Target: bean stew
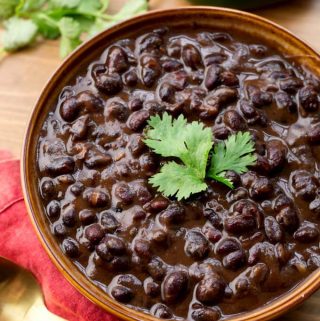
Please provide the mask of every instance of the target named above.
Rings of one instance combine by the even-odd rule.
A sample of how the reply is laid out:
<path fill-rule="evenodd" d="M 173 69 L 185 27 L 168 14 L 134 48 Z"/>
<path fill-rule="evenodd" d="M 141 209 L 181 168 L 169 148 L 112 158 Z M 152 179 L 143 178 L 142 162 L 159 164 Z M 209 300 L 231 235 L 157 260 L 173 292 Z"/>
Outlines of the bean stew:
<path fill-rule="evenodd" d="M 85 72 L 75 74 L 74 81 L 62 90 L 56 105 L 44 123 L 38 140 L 37 155 L 39 191 L 50 228 L 65 255 L 96 285 L 117 301 L 162 319 L 213 321 L 260 307 L 290 290 L 320 266 L 319 232 L 320 214 L 320 148 L 319 79 L 293 60 L 285 57 L 274 49 L 239 35 L 204 29 L 176 30 L 163 28 L 142 33 L 135 37 L 118 41 L 106 48 L 100 58 L 90 64 Z M 239 131 L 249 131 L 254 142 L 257 161 L 246 173 L 240 175 L 231 171 L 226 174 L 236 188 L 232 189 L 213 180 L 208 180 L 208 189 L 181 201 L 164 196 L 149 184 L 148 180 L 167 160 L 152 152 L 143 142 L 148 118 L 165 112 L 177 117 L 181 114 L 190 122 L 194 120 L 200 121 L 212 130 L 214 141 L 218 142 Z"/>

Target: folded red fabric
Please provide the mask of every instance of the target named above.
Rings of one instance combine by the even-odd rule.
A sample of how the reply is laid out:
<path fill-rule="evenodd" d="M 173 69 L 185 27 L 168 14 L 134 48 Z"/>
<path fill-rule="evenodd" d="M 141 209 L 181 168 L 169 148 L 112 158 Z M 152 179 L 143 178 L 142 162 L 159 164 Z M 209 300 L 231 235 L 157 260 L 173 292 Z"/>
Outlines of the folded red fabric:
<path fill-rule="evenodd" d="M 29 219 L 23 199 L 21 187 L 20 183 L 19 160 L 13 159 L 10 153 L 0 150 L 0 255 L 31 271 L 37 279 L 41 286 L 47 308 L 52 312 L 70 321 L 119 321 L 119 319 L 105 312 L 83 296 L 66 281 L 50 260 L 39 241 Z"/>

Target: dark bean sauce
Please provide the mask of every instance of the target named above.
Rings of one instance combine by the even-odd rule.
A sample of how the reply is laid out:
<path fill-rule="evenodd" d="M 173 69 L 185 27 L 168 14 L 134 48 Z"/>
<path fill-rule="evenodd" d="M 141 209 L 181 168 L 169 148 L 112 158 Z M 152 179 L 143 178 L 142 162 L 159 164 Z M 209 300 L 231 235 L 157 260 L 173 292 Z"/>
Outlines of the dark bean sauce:
<path fill-rule="evenodd" d="M 290 290 L 320 265 L 319 234 L 320 198 L 319 192 L 320 176 L 319 167 L 320 155 L 319 80 L 293 61 L 265 46 L 224 33 L 199 30 L 186 31 L 158 29 L 135 38 L 121 40 L 107 48 L 99 60 L 92 62 L 86 74 L 78 75 L 74 83 L 64 88 L 55 107 L 45 121 L 38 144 L 39 191 L 50 227 L 63 251 L 89 279 L 117 301 L 163 319 L 185 319 L 199 321 L 212 321 L 259 307 Z M 181 202 L 164 197 L 148 184 L 148 178 L 157 172 L 165 160 L 151 152 L 143 143 L 143 131 L 150 116 L 166 111 L 175 116 L 182 114 L 189 120 L 199 120 L 212 129 L 215 141 L 221 140 L 238 131 L 250 131 L 254 139 L 258 161 L 248 172 L 240 176 L 232 171 L 227 174 L 237 188 L 232 190 L 213 181 L 208 182 L 208 190 Z"/>

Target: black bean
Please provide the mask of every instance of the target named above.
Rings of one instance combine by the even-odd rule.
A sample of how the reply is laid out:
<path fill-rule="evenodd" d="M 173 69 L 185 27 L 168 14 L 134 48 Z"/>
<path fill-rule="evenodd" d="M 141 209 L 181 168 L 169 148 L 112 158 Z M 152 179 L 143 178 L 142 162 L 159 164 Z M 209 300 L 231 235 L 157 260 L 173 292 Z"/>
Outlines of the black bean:
<path fill-rule="evenodd" d="M 150 202 L 148 209 L 149 210 L 155 213 L 157 213 L 161 211 L 166 209 L 167 208 L 169 204 L 169 200 L 161 196 L 159 196 L 155 198 Z"/>
<path fill-rule="evenodd" d="M 77 182 L 70 187 L 70 191 L 76 196 L 79 196 L 83 191 L 85 187 L 84 186 L 81 182 Z"/>
<path fill-rule="evenodd" d="M 256 283 L 259 284 L 263 283 L 266 279 L 270 271 L 268 267 L 265 263 L 257 263 L 256 265 L 252 267 L 250 274 L 250 278 Z"/>
<path fill-rule="evenodd" d="M 270 170 L 274 171 L 277 170 L 281 169 L 284 165 L 286 160 L 286 152 L 287 154 L 286 148 L 283 143 L 279 140 L 271 140 L 266 144 L 267 158 L 268 162 L 270 166 Z"/>
<path fill-rule="evenodd" d="M 93 188 L 88 188 L 88 189 L 84 191 L 83 195 L 84 199 L 88 202 L 90 206 L 95 207 L 102 207 L 107 206 L 110 200 L 110 197 L 107 191 Z"/>
<path fill-rule="evenodd" d="M 109 233 L 113 233 L 120 225 L 120 224 L 113 214 L 107 211 L 103 211 L 105 212 L 101 212 L 101 214 L 100 221 L 103 228 Z"/>
<path fill-rule="evenodd" d="M 67 231 L 66 226 L 64 224 L 60 223 L 57 223 L 53 225 L 53 234 L 59 237 L 66 235 Z"/>
<path fill-rule="evenodd" d="M 72 156 L 61 156 L 60 157 L 56 157 L 50 160 L 48 164 L 47 165 L 47 170 L 53 175 L 59 175 L 73 173 L 75 166 L 75 162 Z"/>
<path fill-rule="evenodd" d="M 164 302 L 172 304 L 172 303 L 176 302 L 180 299 L 185 296 L 188 289 L 188 285 L 189 281 L 188 274 L 184 271 L 176 271 L 169 273 L 165 278 L 162 284 L 162 299 Z"/>
<path fill-rule="evenodd" d="M 58 201 L 54 200 L 47 205 L 47 213 L 50 219 L 51 218 L 57 218 L 60 214 L 60 203 Z"/>
<path fill-rule="evenodd" d="M 222 237 L 222 233 L 217 228 L 210 226 L 207 225 L 202 228 L 202 232 L 210 242 L 215 243 L 219 241 Z"/>
<path fill-rule="evenodd" d="M 75 120 L 78 116 L 80 112 L 80 106 L 78 101 L 75 97 L 71 97 L 67 99 L 61 104 L 60 110 L 60 114 L 64 121 L 71 121 Z"/>
<path fill-rule="evenodd" d="M 186 238 L 185 249 L 186 254 L 197 260 L 202 259 L 207 255 L 209 251 L 209 247 L 207 239 L 199 232 L 195 231 L 189 231 L 187 234 Z"/>
<path fill-rule="evenodd" d="M 234 252 L 228 254 L 228 255 L 223 258 L 223 264 L 225 268 L 232 270 L 236 270 L 242 267 L 246 264 L 246 256 L 243 250 L 239 250 Z"/>
<path fill-rule="evenodd" d="M 139 98 L 135 98 L 131 100 L 130 100 L 128 104 L 128 108 L 132 111 L 137 111 L 141 109 L 142 109 L 143 105 L 143 101 Z"/>
<path fill-rule="evenodd" d="M 144 283 L 144 289 L 147 296 L 154 298 L 160 295 L 160 286 L 155 282 L 151 281 Z"/>
<path fill-rule="evenodd" d="M 145 172 L 147 176 L 154 174 L 157 170 L 159 165 L 159 161 L 157 156 L 155 155 L 157 154 L 151 153 L 150 152 L 148 153 L 142 154 L 140 157 L 140 163 L 141 169 Z"/>
<path fill-rule="evenodd" d="M 273 186 L 267 177 L 257 177 L 259 178 L 255 179 L 250 189 L 250 196 L 255 199 L 266 199 L 270 197 L 272 195 L 273 191 Z"/>
<path fill-rule="evenodd" d="M 161 75 L 161 67 L 156 57 L 150 55 L 146 55 L 142 57 L 141 62 L 142 69 L 141 70 L 141 79 L 145 86 L 148 87 L 152 87 L 153 85 Z"/>
<path fill-rule="evenodd" d="M 70 131 L 71 131 L 76 139 L 82 139 L 86 138 L 88 132 L 89 126 L 89 119 L 87 115 L 77 119 L 73 124 Z"/>
<path fill-rule="evenodd" d="M 111 118 L 116 119 L 122 122 L 126 121 L 128 117 L 129 113 L 128 107 L 122 102 L 114 100 L 107 106 L 107 110 L 108 114 Z"/>
<path fill-rule="evenodd" d="M 314 87 L 310 85 L 304 87 L 299 90 L 299 100 L 302 107 L 306 112 L 314 112 L 318 110 L 319 106 L 319 102 L 317 93 Z"/>
<path fill-rule="evenodd" d="M 122 49 L 124 48 L 114 46 L 109 50 L 106 63 L 107 65 L 109 70 L 113 73 L 113 72 L 117 73 L 121 73 L 125 71 L 129 68 L 128 58 L 126 52 Z"/>
<path fill-rule="evenodd" d="M 307 137 L 311 143 L 320 143 L 320 123 L 319 123 L 312 125 L 309 129 L 307 133 Z"/>
<path fill-rule="evenodd" d="M 201 280 L 197 286 L 196 291 L 196 298 L 201 302 L 207 304 L 214 304 L 222 300 L 223 298 L 226 285 L 220 277 L 216 275 L 210 275 Z"/>
<path fill-rule="evenodd" d="M 298 228 L 294 234 L 294 239 L 302 243 L 311 243 L 317 241 L 319 238 L 319 231 L 317 227 L 312 224 L 306 224 Z"/>
<path fill-rule="evenodd" d="M 79 248 L 79 244 L 74 239 L 70 238 L 67 238 L 63 241 L 62 246 L 63 250 L 65 254 L 71 258 L 75 258 L 79 257 L 80 253 Z"/>
<path fill-rule="evenodd" d="M 234 238 L 230 238 L 228 237 L 223 239 L 216 245 L 215 252 L 219 255 L 220 255 L 224 256 L 228 254 L 236 251 L 241 250 L 241 246 L 239 242 Z"/>
<path fill-rule="evenodd" d="M 127 205 L 133 202 L 134 197 L 135 195 L 133 191 L 128 184 L 124 183 L 118 183 L 115 187 L 114 194 L 115 192 L 115 196 L 124 204 Z"/>
<path fill-rule="evenodd" d="M 275 96 L 275 98 L 278 108 L 282 109 L 286 109 L 291 112 L 295 112 L 297 108 L 297 106 L 295 102 L 290 95 L 284 92 L 278 92 Z"/>
<path fill-rule="evenodd" d="M 152 195 L 149 190 L 147 186 L 141 184 L 137 184 L 135 187 L 135 191 L 138 202 L 139 202 L 143 205 L 152 200 Z"/>
<path fill-rule="evenodd" d="M 293 190 L 296 196 L 301 197 L 306 200 L 310 200 L 314 198 L 317 192 L 318 186 L 318 184 L 315 178 L 310 172 L 303 170 L 298 170 L 291 173 L 290 186 L 292 190 Z"/>
<path fill-rule="evenodd" d="M 140 110 L 133 112 L 130 116 L 127 121 L 127 127 L 133 131 L 138 131 L 143 128 L 146 124 L 150 116 L 150 112 L 146 110 Z"/>
<path fill-rule="evenodd" d="M 152 250 L 151 245 L 149 241 L 144 239 L 136 239 L 134 243 L 134 250 L 137 254 L 139 256 L 143 258 L 150 259 L 152 255 Z"/>
<path fill-rule="evenodd" d="M 173 85 L 170 84 L 165 82 L 159 86 L 159 96 L 162 101 L 170 103 L 174 103 L 175 99 L 175 93 L 176 91 Z"/>
<path fill-rule="evenodd" d="M 123 84 L 121 78 L 119 74 L 109 74 L 111 75 L 104 74 L 100 74 L 95 77 L 95 84 L 98 89 L 99 90 L 103 93 L 107 94 L 108 95 L 114 95 L 120 91 L 123 87 Z"/>
<path fill-rule="evenodd" d="M 111 235 L 107 235 L 102 239 L 101 243 L 105 243 L 109 251 L 112 255 L 122 255 L 126 253 L 126 246 L 123 240 L 119 237 L 118 237 Z"/>
<path fill-rule="evenodd" d="M 283 237 L 283 233 L 279 224 L 274 217 L 270 216 L 269 216 L 265 218 L 264 223 L 265 231 L 266 235 L 271 243 L 277 243 L 281 241 Z"/>
<path fill-rule="evenodd" d="M 87 226 L 85 230 L 85 235 L 88 240 L 93 244 L 98 244 L 104 236 L 105 233 L 100 225 L 96 223 L 93 224 L 88 226 Z"/>
<path fill-rule="evenodd" d="M 41 196 L 46 199 L 47 199 L 55 195 L 56 191 L 54 182 L 49 177 L 48 179 L 44 179 L 41 183 L 40 189 L 41 193 Z"/>
<path fill-rule="evenodd" d="M 183 66 L 181 62 L 175 59 L 167 59 L 163 61 L 162 62 L 162 68 L 167 72 L 177 71 L 178 70 L 182 68 Z"/>
<path fill-rule="evenodd" d="M 208 207 L 206 207 L 203 211 L 203 213 L 204 217 L 208 219 L 209 221 L 215 228 L 220 229 L 222 228 L 223 224 L 222 225 L 222 220 L 218 213 L 213 209 Z"/>
<path fill-rule="evenodd" d="M 280 225 L 284 228 L 284 230 L 289 232 L 293 232 L 298 228 L 299 224 L 299 220 L 298 216 L 296 212 L 293 208 L 288 207 L 284 207 L 286 208 L 281 209 L 281 211 L 277 214 L 276 219 Z"/>
<path fill-rule="evenodd" d="M 261 91 L 259 90 L 255 90 L 251 95 L 251 100 L 253 105 L 256 107 L 260 108 L 271 104 L 272 102 L 272 96 L 270 93 Z"/>
<path fill-rule="evenodd" d="M 134 294 L 131 289 L 128 288 L 120 285 L 116 285 L 118 286 L 114 286 L 111 291 L 111 296 L 112 294 L 113 298 L 122 303 L 128 303 L 134 296 Z"/>
<path fill-rule="evenodd" d="M 110 253 L 106 243 L 104 242 L 100 242 L 96 247 L 96 251 L 99 257 L 106 262 L 112 262 L 110 261 L 114 258 L 112 254 Z"/>
<path fill-rule="evenodd" d="M 172 319 L 173 315 L 170 309 L 165 305 L 161 303 L 156 303 L 151 309 L 151 313 L 156 317 L 162 319 Z"/>
<path fill-rule="evenodd" d="M 206 70 L 205 78 L 204 83 L 207 89 L 210 90 L 211 90 L 217 87 L 220 83 L 220 77 L 221 69 L 219 66 L 212 64 Z"/>
<path fill-rule="evenodd" d="M 234 73 L 230 71 L 223 71 L 220 75 L 220 80 L 221 84 L 230 87 L 235 87 L 239 85 L 239 80 L 235 73 Z"/>
<path fill-rule="evenodd" d="M 128 257 L 126 256 L 117 256 L 113 258 L 109 264 L 110 268 L 113 272 L 126 271 L 130 267 L 130 263 Z"/>
<path fill-rule="evenodd" d="M 284 194 L 280 194 L 274 199 L 273 204 L 273 210 L 274 208 L 275 212 L 279 212 L 282 208 L 286 207 L 290 207 L 292 205 L 292 201 Z"/>
<path fill-rule="evenodd" d="M 237 111 L 231 110 L 229 110 L 224 113 L 224 123 L 231 129 L 237 131 L 244 130 L 246 126 L 245 127 L 245 122 L 244 120 Z"/>
<path fill-rule="evenodd" d="M 88 209 L 84 209 L 79 212 L 79 219 L 83 226 L 84 225 L 88 225 L 94 223 L 97 219 L 95 212 L 91 210 Z"/>
<path fill-rule="evenodd" d="M 289 78 L 287 79 L 281 80 L 279 83 L 282 90 L 290 94 L 294 94 L 302 87 L 303 83 L 300 78 Z"/>
<path fill-rule="evenodd" d="M 159 258 L 152 258 L 148 264 L 147 266 L 147 270 L 150 275 L 154 280 L 158 280 L 161 281 L 164 277 L 166 273 L 167 269 L 167 268 L 164 262 Z"/>
<path fill-rule="evenodd" d="M 161 212 L 159 218 L 161 223 L 167 225 L 178 224 L 182 222 L 184 220 L 185 212 L 184 208 L 176 204 L 170 204 L 165 210 Z"/>
<path fill-rule="evenodd" d="M 196 70 L 200 68 L 203 68 L 203 64 L 200 52 L 199 51 L 195 46 L 191 44 L 186 44 L 188 45 L 183 46 L 182 53 L 182 58 L 186 66 L 190 67 L 191 69 Z"/>
<path fill-rule="evenodd" d="M 77 221 L 77 213 L 75 208 L 74 205 L 70 205 L 62 210 L 62 220 L 65 225 L 69 227 L 74 227 Z"/>
<path fill-rule="evenodd" d="M 192 319 L 195 321 L 216 321 L 220 319 L 220 315 L 219 311 L 213 308 L 205 307 L 203 307 L 192 312 Z"/>
<path fill-rule="evenodd" d="M 137 85 L 139 78 L 138 80 L 138 76 L 136 70 L 134 68 L 129 70 L 123 74 L 122 79 L 123 82 L 126 86 L 133 87 Z"/>

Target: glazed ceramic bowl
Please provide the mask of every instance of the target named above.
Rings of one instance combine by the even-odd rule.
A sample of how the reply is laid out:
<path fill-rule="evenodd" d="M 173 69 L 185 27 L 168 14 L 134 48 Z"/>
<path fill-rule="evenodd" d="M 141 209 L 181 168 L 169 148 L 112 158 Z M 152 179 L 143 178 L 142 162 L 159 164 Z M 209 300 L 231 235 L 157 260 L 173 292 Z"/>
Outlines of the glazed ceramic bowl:
<path fill-rule="evenodd" d="M 56 266 L 72 285 L 93 302 L 111 313 L 125 320 L 154 321 L 159 319 L 129 308 L 117 302 L 111 298 L 87 279 L 63 253 L 50 231 L 37 189 L 37 142 L 41 128 L 49 112 L 55 104 L 59 93 L 65 85 L 71 82 L 78 73 L 85 69 L 92 60 L 100 55 L 107 46 L 121 38 L 129 37 L 142 30 L 168 26 L 173 28 L 179 26 L 191 27 L 198 26 L 212 30 L 217 29 L 240 33 L 245 37 L 253 37 L 259 42 L 275 48 L 281 52 L 288 58 L 295 59 L 302 65 L 314 73 L 320 75 L 320 55 L 302 41 L 285 29 L 267 20 L 248 13 L 220 8 L 206 7 L 187 7 L 176 9 L 150 12 L 121 23 L 103 32 L 83 45 L 65 60 L 51 78 L 45 87 L 32 113 L 25 137 L 21 170 L 24 193 L 26 204 L 36 231 L 44 247 Z M 286 294 L 264 306 L 252 311 L 232 316 L 227 320 L 238 321 L 269 320 L 294 307 L 304 300 L 320 287 L 320 268 L 306 279 Z"/>

